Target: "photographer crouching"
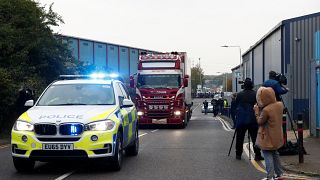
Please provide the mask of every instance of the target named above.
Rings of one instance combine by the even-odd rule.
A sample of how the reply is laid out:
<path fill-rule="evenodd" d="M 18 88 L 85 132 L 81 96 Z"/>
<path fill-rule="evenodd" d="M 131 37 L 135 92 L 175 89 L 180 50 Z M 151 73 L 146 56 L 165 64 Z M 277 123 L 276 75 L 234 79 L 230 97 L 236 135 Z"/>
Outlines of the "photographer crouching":
<path fill-rule="evenodd" d="M 256 93 L 253 89 L 253 83 L 251 79 L 250 78 L 246 78 L 243 85 L 243 90 L 237 94 L 236 103 L 236 132 L 235 130 L 236 136 L 236 159 L 241 160 L 241 156 L 243 151 L 243 144 L 245 136 L 247 129 L 252 140 L 255 154 L 255 158 L 254 158 L 256 161 L 263 160 L 261 153 L 259 148 L 255 146 L 256 139 L 258 130 L 258 126 L 253 108 L 256 103 Z"/>

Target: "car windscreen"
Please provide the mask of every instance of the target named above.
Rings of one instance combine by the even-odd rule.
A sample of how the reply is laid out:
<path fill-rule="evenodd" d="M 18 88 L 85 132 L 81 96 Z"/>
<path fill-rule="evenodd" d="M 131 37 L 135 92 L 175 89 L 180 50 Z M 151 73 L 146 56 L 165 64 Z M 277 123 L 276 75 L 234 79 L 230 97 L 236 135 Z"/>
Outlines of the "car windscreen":
<path fill-rule="evenodd" d="M 138 78 L 137 87 L 144 88 L 179 88 L 181 83 L 181 78 L 179 74 L 154 74 L 152 75 L 139 75 Z"/>
<path fill-rule="evenodd" d="M 114 92 L 111 85 L 103 84 L 63 84 L 59 85 L 51 85 L 45 92 L 40 99 L 37 106 L 53 106 L 74 105 L 110 105 L 115 104 Z"/>

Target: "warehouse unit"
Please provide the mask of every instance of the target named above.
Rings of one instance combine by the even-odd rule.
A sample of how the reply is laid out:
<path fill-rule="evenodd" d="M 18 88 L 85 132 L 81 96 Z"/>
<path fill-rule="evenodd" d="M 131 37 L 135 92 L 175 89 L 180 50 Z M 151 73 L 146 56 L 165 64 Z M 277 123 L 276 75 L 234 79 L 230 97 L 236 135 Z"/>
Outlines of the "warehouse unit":
<path fill-rule="evenodd" d="M 317 34 L 320 30 L 320 13 L 315 13 L 309 15 L 288 19 L 281 22 L 242 55 L 243 61 L 242 65 L 233 69 L 232 70 L 235 77 L 240 70 L 244 77 L 251 77 L 258 88 L 264 81 L 268 79 L 268 73 L 271 70 L 284 74 L 288 79 L 288 83 L 287 87 L 291 90 L 287 94 L 283 96 L 284 101 L 294 119 L 297 119 L 298 113 L 302 113 L 305 121 L 305 127 L 310 128 L 312 135 L 317 135 L 319 128 L 319 115 L 317 118 L 317 108 L 320 104 L 320 99 L 317 103 L 317 98 L 320 92 L 317 92 L 316 68 L 317 64 L 316 57 L 316 49 L 319 48 L 316 44 Z M 232 80 L 236 82 L 236 77 Z M 239 87 L 236 91 L 240 91 Z"/>
<path fill-rule="evenodd" d="M 127 78 L 132 74 L 136 73 L 138 68 L 137 67 L 138 57 L 141 52 L 151 53 L 156 51 L 153 51 L 126 46 L 109 43 L 92 40 L 69 36 L 59 35 L 65 43 L 67 43 L 75 60 L 78 61 L 75 63 L 82 63 L 86 65 L 95 65 L 99 69 L 103 70 L 107 69 L 113 72 L 118 72 L 122 77 Z"/>

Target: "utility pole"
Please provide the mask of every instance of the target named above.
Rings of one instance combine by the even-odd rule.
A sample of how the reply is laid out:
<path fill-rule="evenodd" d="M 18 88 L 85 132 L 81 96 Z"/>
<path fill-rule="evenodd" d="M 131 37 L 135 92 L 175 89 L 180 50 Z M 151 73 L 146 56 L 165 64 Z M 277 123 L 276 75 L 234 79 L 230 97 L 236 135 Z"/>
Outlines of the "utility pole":
<path fill-rule="evenodd" d="M 203 88 L 202 85 L 201 70 L 200 72 L 201 68 L 200 59 L 199 57 L 199 76 L 201 88 Z"/>

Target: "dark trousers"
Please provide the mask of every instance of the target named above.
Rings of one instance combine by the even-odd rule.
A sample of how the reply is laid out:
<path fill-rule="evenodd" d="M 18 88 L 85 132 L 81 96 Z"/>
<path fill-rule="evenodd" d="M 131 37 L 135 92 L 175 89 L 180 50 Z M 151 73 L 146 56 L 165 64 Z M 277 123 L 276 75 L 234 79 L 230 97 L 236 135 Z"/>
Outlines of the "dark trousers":
<path fill-rule="evenodd" d="M 243 144 L 247 129 L 250 135 L 251 140 L 253 144 L 255 155 L 260 156 L 261 156 L 261 153 L 259 148 L 255 147 L 255 145 L 258 129 L 257 127 L 241 127 L 236 129 L 236 155 L 242 156 L 241 155 L 243 151 Z"/>

